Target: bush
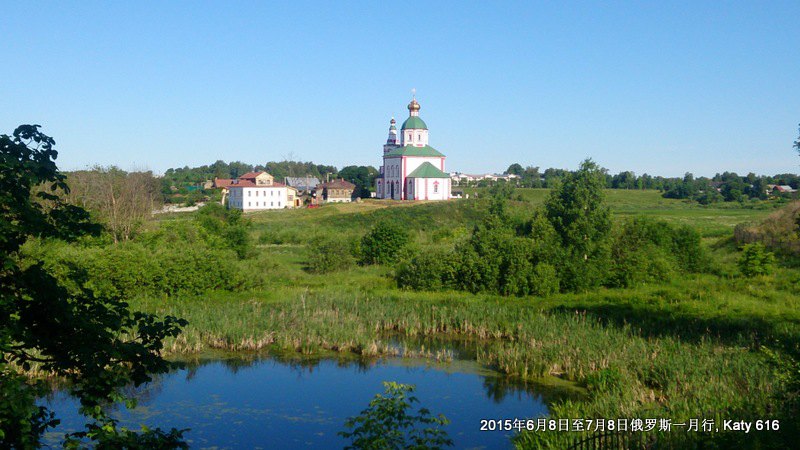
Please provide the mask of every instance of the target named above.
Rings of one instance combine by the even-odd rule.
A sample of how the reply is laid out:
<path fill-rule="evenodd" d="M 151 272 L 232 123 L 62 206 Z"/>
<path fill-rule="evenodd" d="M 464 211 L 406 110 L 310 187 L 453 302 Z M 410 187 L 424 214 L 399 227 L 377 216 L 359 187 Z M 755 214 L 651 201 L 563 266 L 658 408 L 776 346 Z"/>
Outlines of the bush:
<path fill-rule="evenodd" d="M 547 263 L 540 263 L 535 266 L 529 283 L 530 287 L 530 293 L 542 297 L 554 294 L 558 292 L 560 288 L 560 281 L 555 267 Z"/>
<path fill-rule="evenodd" d="M 767 275 L 773 272 L 774 268 L 775 260 L 774 254 L 766 250 L 763 244 L 759 243 L 754 243 L 745 245 L 738 260 L 738 266 L 743 275 L 747 277 L 751 277 L 761 275 Z"/>
<path fill-rule="evenodd" d="M 607 285 L 615 287 L 628 287 L 636 284 L 669 280 L 677 272 L 690 273 L 699 272 L 708 268 L 709 260 L 705 250 L 702 246 L 699 233 L 687 226 L 676 227 L 665 222 L 642 217 L 638 217 L 626 221 L 615 235 L 612 247 L 612 263 Z"/>
<path fill-rule="evenodd" d="M 185 241 L 177 241 L 169 245 L 163 244 L 154 249 L 137 242 L 128 242 L 103 248 L 85 248 L 53 242 L 42 243 L 38 249 L 26 253 L 29 265 L 38 262 L 74 295 L 89 291 L 94 298 L 117 298 L 128 299 L 138 295 L 170 296 L 181 294 L 197 295 L 212 290 L 240 291 L 258 286 L 262 282 L 258 277 L 242 275 L 243 271 L 235 251 L 212 249 L 202 245 L 186 245 Z"/>
<path fill-rule="evenodd" d="M 374 226 L 361 240 L 360 252 L 361 264 L 384 264 L 394 262 L 399 252 L 410 242 L 410 237 L 407 231 L 396 223 L 387 221 L 381 221 Z"/>
<path fill-rule="evenodd" d="M 415 290 L 439 290 L 453 287 L 455 282 L 457 265 L 454 253 L 442 250 L 425 250 L 398 265 L 395 275 L 399 288 L 409 288 Z"/>
<path fill-rule="evenodd" d="M 367 408 L 361 412 L 359 416 L 347 418 L 345 428 L 353 430 L 337 433 L 343 437 L 352 441 L 352 445 L 344 448 L 349 449 L 429 449 L 433 450 L 454 445 L 443 427 L 450 423 L 444 415 L 433 416 L 427 408 L 421 408 L 413 415 L 413 410 L 409 411 L 412 405 L 419 402 L 415 396 L 411 395 L 416 387 L 407 385 L 384 381 L 385 393 L 376 395 Z"/>
<path fill-rule="evenodd" d="M 355 264 L 355 259 L 352 253 L 352 243 L 345 239 L 334 237 L 317 237 L 309 242 L 307 247 L 308 253 L 308 259 L 307 270 L 313 273 L 328 273 L 349 268 Z"/>

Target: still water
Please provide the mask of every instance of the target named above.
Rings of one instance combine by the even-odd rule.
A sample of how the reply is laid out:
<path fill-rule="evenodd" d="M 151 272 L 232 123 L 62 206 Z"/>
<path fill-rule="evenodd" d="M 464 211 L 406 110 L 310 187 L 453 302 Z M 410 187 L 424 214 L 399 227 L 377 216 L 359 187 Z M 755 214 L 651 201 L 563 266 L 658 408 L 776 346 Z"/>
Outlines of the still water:
<path fill-rule="evenodd" d="M 349 442 L 337 436 L 347 417 L 360 414 L 376 393 L 383 392 L 383 380 L 415 385 L 419 404 L 436 414 L 443 413 L 452 422 L 446 428 L 457 448 L 511 448 L 509 431 L 480 431 L 480 419 L 533 418 L 547 414 L 546 402 L 553 396 L 563 395 L 538 386 L 515 383 L 468 360 L 442 363 L 404 358 L 352 362 L 332 360 L 290 361 L 267 358 L 247 359 L 222 359 L 184 364 L 183 368 L 162 376 L 132 392 L 138 399 L 138 407 L 130 411 L 121 406 L 113 414 L 126 427 L 138 429 L 141 424 L 168 429 L 172 427 L 192 429 L 185 435 L 192 448 L 216 448 L 247 449 L 341 448 Z M 54 447 L 64 432 L 81 431 L 83 419 L 77 412 L 77 402 L 62 391 L 58 391 L 45 401 L 63 422 L 54 432 L 48 433 L 48 439 Z"/>

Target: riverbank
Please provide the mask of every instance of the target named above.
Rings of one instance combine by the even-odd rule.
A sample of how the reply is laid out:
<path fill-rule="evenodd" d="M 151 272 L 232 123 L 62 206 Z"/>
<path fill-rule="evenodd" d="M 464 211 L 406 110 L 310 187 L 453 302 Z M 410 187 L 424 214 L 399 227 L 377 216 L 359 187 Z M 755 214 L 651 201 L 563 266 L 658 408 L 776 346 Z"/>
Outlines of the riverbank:
<path fill-rule="evenodd" d="M 759 347 L 779 340 L 785 344 L 798 336 L 797 299 L 792 290 L 795 281 L 791 272 L 781 272 L 774 278 L 737 283 L 709 274 L 669 285 L 556 296 L 545 299 L 514 299 L 458 293 L 413 293 L 377 287 L 325 288 L 296 288 L 280 287 L 268 294 L 255 293 L 219 294 L 205 297 L 163 300 L 139 298 L 131 306 L 150 312 L 185 317 L 190 323 L 182 335 L 166 344 L 168 353 L 189 354 L 210 350 L 291 352 L 308 356 L 353 355 L 375 357 L 407 353 L 442 360 L 448 356 L 433 349 L 397 347 L 395 338 L 460 338 L 475 341 L 475 362 L 523 380 L 554 376 L 585 388 L 589 394 L 585 400 L 550 404 L 552 417 L 668 417 L 676 421 L 694 419 L 701 411 L 723 411 L 731 417 L 763 417 L 778 408 L 775 398 L 781 391 L 768 360 Z"/>

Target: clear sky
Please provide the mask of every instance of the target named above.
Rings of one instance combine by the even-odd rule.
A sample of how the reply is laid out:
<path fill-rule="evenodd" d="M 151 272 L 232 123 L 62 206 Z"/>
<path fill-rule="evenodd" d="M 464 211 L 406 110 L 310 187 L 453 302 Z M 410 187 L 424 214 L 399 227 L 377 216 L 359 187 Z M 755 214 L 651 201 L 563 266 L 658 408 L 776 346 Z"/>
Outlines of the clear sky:
<path fill-rule="evenodd" d="M 800 0 L 785 1 L 543 2 L 154 2 L 5 2 L 0 27 L 0 133 L 9 134 L 20 123 L 37 123 L 58 142 L 60 167 L 67 170 L 97 164 L 154 169 L 207 164 L 219 159 L 257 163 L 288 158 L 337 165 L 379 165 L 391 115 L 404 121 L 411 88 L 416 88 L 422 116 L 430 128 L 431 145 L 446 154 L 448 171 L 501 172 L 514 162 L 543 167 L 575 168 L 587 156 L 611 170 L 674 176 L 688 171 L 709 176 L 725 170 L 763 174 L 799 172 L 800 159 L 792 147 L 800 120 Z"/>

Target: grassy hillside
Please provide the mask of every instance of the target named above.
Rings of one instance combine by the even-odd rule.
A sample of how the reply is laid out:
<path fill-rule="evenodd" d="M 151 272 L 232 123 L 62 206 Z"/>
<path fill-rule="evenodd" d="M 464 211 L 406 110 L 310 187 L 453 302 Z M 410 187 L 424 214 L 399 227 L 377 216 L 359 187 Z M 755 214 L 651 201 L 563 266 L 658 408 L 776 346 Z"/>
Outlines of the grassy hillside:
<path fill-rule="evenodd" d="M 625 289 L 600 289 L 585 293 L 516 298 L 460 292 L 412 292 L 397 289 L 392 267 L 347 265 L 332 273 L 314 274 L 305 269 L 315 254 L 309 242 L 321 235 L 358 239 L 376 222 L 387 217 L 404 222 L 411 231 L 415 246 L 450 245 L 464 239 L 485 214 L 489 202 L 482 198 L 438 203 L 413 203 L 377 201 L 248 214 L 257 254 L 247 264 L 249 276 L 259 277 L 263 287 L 253 290 L 167 298 L 137 297 L 132 304 L 149 311 L 186 317 L 190 323 L 183 335 L 167 344 L 170 352 L 193 353 L 213 348 L 241 351 L 265 350 L 310 355 L 377 356 L 419 352 L 412 338 L 467 339 L 475 343 L 477 361 L 513 376 L 527 378 L 558 377 L 586 388 L 586 398 L 550 404 L 552 417 L 669 417 L 675 420 L 692 418 L 710 410 L 741 419 L 768 416 L 781 408 L 785 386 L 775 378 L 774 367 L 762 347 L 800 354 L 800 269 L 781 266 L 773 276 L 742 278 L 735 264 L 739 253 L 731 238 L 736 223 L 759 221 L 773 210 L 772 204 L 704 206 L 664 198 L 650 191 L 607 191 L 615 221 L 640 214 L 700 229 L 714 264 L 711 273 L 689 275 L 667 282 L 645 284 Z M 517 190 L 510 214 L 527 218 L 544 200 L 547 190 Z M 516 442 L 521 447 L 537 446 L 542 443 L 525 434 Z M 448 352 L 427 351 L 424 356 L 448 359 Z M 163 222 L 191 220 L 187 215 L 162 218 Z M 770 436 L 749 441 L 770 444 Z M 725 445 L 740 445 L 735 435 Z"/>

